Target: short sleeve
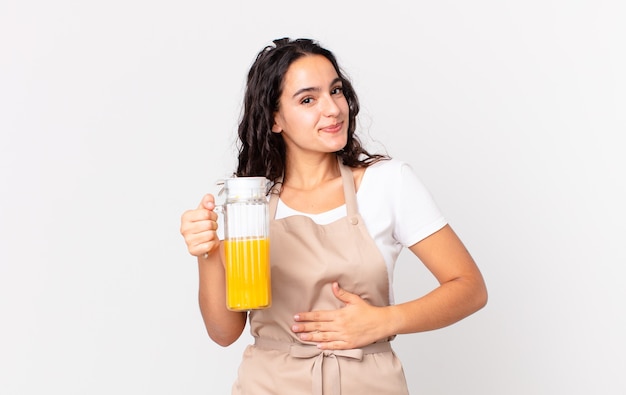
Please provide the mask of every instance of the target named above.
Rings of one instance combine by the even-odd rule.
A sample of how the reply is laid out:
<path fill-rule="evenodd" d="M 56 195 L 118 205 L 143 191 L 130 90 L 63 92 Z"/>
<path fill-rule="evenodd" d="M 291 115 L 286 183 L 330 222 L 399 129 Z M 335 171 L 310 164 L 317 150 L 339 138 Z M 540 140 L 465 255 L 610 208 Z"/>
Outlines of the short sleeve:
<path fill-rule="evenodd" d="M 396 191 L 393 195 L 395 224 L 394 229 L 394 238 L 401 244 L 407 248 L 429 236 L 445 226 L 447 222 L 429 191 L 426 188 L 412 167 L 408 164 L 403 162 L 400 166 L 399 174 L 397 175 L 398 179 L 394 184 L 396 187 Z"/>

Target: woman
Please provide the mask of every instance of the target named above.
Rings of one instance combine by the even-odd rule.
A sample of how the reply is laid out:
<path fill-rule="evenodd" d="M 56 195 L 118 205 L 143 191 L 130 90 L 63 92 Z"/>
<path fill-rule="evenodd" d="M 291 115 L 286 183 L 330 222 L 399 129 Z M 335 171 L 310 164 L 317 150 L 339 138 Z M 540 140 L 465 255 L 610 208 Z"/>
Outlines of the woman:
<path fill-rule="evenodd" d="M 248 320 L 255 343 L 246 349 L 232 394 L 408 394 L 403 370 L 390 345 L 394 335 L 432 330 L 452 324 L 483 307 L 487 299 L 487 292 L 479 269 L 409 166 L 401 161 L 367 153 L 355 135 L 356 119 L 360 106 L 352 86 L 339 67 L 333 54 L 313 41 L 281 39 L 260 51 L 249 72 L 244 100 L 244 112 L 239 127 L 240 149 L 237 176 L 263 176 L 274 182 L 274 193 L 270 194 L 271 229 L 272 308 L 247 313 L 228 311 L 225 300 L 225 275 L 213 195 L 206 195 L 196 209 L 184 212 L 181 221 L 181 230 L 191 254 L 199 258 L 199 304 L 209 336 L 220 345 L 227 346 L 239 338 Z M 394 263 L 402 247 L 408 247 L 433 274 L 441 285 L 426 295 L 405 303 L 394 305 L 391 288 Z"/>

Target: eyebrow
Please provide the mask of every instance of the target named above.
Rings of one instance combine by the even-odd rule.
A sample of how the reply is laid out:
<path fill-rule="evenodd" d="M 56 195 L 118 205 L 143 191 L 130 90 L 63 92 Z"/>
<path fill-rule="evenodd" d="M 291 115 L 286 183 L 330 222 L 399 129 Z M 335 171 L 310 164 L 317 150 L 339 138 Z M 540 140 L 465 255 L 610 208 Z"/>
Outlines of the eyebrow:
<path fill-rule="evenodd" d="M 307 88 L 302 88 L 298 90 L 294 93 L 292 97 L 294 98 L 303 93 L 308 92 L 316 91 L 320 91 L 320 88 L 314 87 L 305 87 Z M 332 86 L 338 83 L 338 82 L 342 82 L 342 78 L 337 77 L 331 82 L 330 86 Z"/>

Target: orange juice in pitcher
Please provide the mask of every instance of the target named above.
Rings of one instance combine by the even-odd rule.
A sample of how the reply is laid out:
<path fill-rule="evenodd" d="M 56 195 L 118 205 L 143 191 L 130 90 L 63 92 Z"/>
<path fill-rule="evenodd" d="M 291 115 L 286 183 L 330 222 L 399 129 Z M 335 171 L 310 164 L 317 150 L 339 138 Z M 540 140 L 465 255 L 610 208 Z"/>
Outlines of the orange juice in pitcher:
<path fill-rule="evenodd" d="M 227 305 L 229 309 L 238 311 L 265 308 L 271 305 L 271 285 L 269 259 L 269 240 L 265 238 L 246 238 L 238 240 L 224 240 L 224 249 L 226 261 Z"/>
<path fill-rule="evenodd" d="M 225 180 L 224 187 L 226 194 L 226 200 L 223 206 L 224 222 L 224 253 L 226 272 L 226 290 L 227 308 L 234 311 L 245 311 L 270 307 L 271 301 L 270 253 L 269 246 L 269 209 L 266 194 L 269 182 L 265 177 L 238 177 Z"/>

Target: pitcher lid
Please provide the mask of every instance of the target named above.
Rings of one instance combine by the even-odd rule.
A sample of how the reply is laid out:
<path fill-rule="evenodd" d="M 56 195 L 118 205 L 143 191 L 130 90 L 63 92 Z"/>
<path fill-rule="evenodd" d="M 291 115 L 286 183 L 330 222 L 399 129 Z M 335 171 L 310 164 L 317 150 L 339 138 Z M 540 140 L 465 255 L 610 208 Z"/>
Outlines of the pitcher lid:
<path fill-rule="evenodd" d="M 269 180 L 264 177 L 232 177 L 224 180 L 224 191 L 227 199 L 236 199 L 234 200 L 249 198 L 256 198 L 265 197 L 267 194 L 268 188 L 270 184 Z"/>

